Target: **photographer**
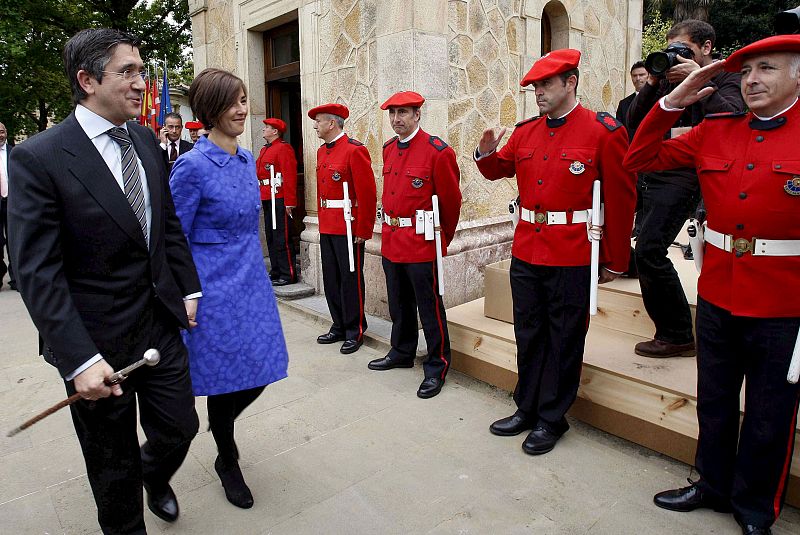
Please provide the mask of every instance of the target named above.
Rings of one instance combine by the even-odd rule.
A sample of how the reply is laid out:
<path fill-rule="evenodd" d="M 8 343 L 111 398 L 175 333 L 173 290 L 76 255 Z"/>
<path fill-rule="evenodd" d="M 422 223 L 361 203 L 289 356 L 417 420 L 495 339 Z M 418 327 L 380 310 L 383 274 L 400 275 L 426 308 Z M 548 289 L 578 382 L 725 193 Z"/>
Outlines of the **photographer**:
<path fill-rule="evenodd" d="M 675 240 L 686 219 L 694 213 L 700 199 L 696 170 L 688 168 L 678 168 L 660 172 L 649 172 L 640 175 L 640 189 L 642 193 L 642 222 L 635 249 L 635 254 L 644 305 L 656 328 L 653 340 L 638 343 L 634 349 L 638 355 L 657 358 L 685 356 L 695 356 L 695 350 L 690 309 L 677 272 L 667 256 L 668 248 Z M 648 56 L 646 64 L 650 74 L 647 81 L 631 104 L 626 123 L 632 135 L 646 115 L 660 98 L 668 94 L 691 73 L 713 62 L 711 55 L 715 38 L 714 27 L 700 20 L 685 20 L 674 25 L 667 34 L 668 46 L 664 53 L 656 53 Z M 700 123 L 707 114 L 743 111 L 744 106 L 739 87 L 740 77 L 737 73 L 720 72 L 706 85 L 716 91 L 686 109 L 667 137 L 675 137 Z"/>

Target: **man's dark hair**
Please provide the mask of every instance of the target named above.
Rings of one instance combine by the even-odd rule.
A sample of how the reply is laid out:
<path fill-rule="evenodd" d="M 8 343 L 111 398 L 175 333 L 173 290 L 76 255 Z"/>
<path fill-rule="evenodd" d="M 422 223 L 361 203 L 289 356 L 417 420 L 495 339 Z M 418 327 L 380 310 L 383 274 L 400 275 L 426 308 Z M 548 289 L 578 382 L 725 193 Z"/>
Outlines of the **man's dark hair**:
<path fill-rule="evenodd" d="M 576 68 L 557 74 L 561 79 L 563 84 L 566 84 L 566 82 L 569 77 L 574 75 L 576 78 L 575 88 L 575 92 L 577 95 L 577 90 L 579 78 L 579 70 Z"/>
<path fill-rule="evenodd" d="M 202 71 L 193 81 L 189 89 L 189 104 L 199 121 L 203 123 L 207 130 L 211 130 L 221 115 L 237 101 L 240 89 L 247 95 L 245 84 L 241 79 L 230 72 L 214 68 L 209 68 Z"/>
<path fill-rule="evenodd" d="M 168 119 L 178 119 L 181 123 L 182 126 L 183 124 L 182 116 L 179 113 L 175 112 L 170 112 L 165 115 L 165 122 L 167 118 Z"/>
<path fill-rule="evenodd" d="M 116 46 L 120 44 L 126 44 L 138 49 L 140 45 L 139 38 L 131 34 L 119 30 L 102 28 L 100 29 L 85 29 L 74 35 L 66 44 L 63 51 L 63 59 L 65 71 L 71 86 L 74 105 L 78 104 L 88 96 L 79 84 L 77 77 L 78 71 L 84 70 L 102 84 L 103 76 L 103 71 L 113 56 Z"/>
<path fill-rule="evenodd" d="M 645 64 L 644 61 L 640 60 L 636 62 L 631 66 L 630 73 L 631 73 L 635 70 L 641 68 L 645 68 Z"/>
<path fill-rule="evenodd" d="M 667 40 L 672 39 L 683 33 L 685 33 L 693 43 L 701 48 L 706 41 L 710 41 L 713 49 L 716 38 L 715 30 L 709 23 L 694 19 L 689 19 L 673 24 L 666 36 Z"/>

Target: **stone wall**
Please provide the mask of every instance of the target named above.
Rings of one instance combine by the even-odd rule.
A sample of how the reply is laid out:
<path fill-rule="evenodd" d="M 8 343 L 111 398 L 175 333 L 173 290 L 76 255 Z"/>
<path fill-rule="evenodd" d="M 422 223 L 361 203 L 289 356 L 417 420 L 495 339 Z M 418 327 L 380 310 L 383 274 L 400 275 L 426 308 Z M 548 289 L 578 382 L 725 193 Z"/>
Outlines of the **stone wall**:
<path fill-rule="evenodd" d="M 387 0 L 189 0 L 192 17 L 196 70 L 212 65 L 233 70 L 248 83 L 252 117 L 241 143 L 248 147 L 261 147 L 260 122 L 265 116 L 262 32 L 296 18 L 299 24 L 303 110 L 327 101 L 346 104 L 352 113 L 344 129 L 366 145 L 372 156 L 379 197 L 382 191 L 381 152 L 382 142 L 393 135 L 386 115 L 378 106 L 395 91 L 413 89 L 426 97 L 422 115 L 422 128 L 445 139 L 456 151 L 461 171 L 461 187 L 464 200 L 458 232 L 445 262 L 448 286 L 445 305 L 450 306 L 483 296 L 483 265 L 509 257 L 512 228 L 506 217 L 507 202 L 517 195 L 513 178 L 491 182 L 482 178 L 471 158 L 483 129 L 490 126 L 512 127 L 516 121 L 538 114 L 532 91 L 520 89 L 519 81 L 541 54 L 542 17 L 549 17 L 552 46 L 579 48 L 582 52 L 579 98 L 589 108 L 614 112 L 617 102 L 632 90 L 627 75 L 629 66 L 640 57 L 642 0 L 409 0 L 402 2 Z M 304 128 L 307 215 L 301 254 L 303 279 L 321 291 L 315 181 L 316 148 L 319 144 L 309 119 Z M 365 269 L 368 312 L 387 316 L 385 284 L 380 263 L 380 227 L 376 225 L 374 238 L 368 242 Z"/>

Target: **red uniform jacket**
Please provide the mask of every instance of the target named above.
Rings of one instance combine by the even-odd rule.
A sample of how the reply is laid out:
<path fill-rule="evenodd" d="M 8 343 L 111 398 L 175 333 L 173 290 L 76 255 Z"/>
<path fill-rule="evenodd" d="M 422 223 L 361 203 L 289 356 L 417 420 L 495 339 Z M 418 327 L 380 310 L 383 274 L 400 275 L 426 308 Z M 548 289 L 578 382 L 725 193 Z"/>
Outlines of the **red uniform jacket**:
<path fill-rule="evenodd" d="M 708 228 L 739 238 L 800 240 L 800 157 L 797 152 L 800 135 L 800 103 L 796 103 L 790 110 L 766 124 L 768 130 L 750 127 L 763 127 L 751 113 L 709 116 L 689 133 L 663 142 L 664 134 L 680 116 L 680 112 L 666 112 L 657 103 L 642 123 L 625 159 L 626 168 L 638 171 L 658 170 L 679 166 L 696 166 L 707 213 Z M 698 293 L 704 299 L 738 316 L 761 317 L 800 317 L 800 256 L 754 256 L 748 252 L 739 256 L 706 244 L 703 267 L 698 283 Z"/>
<path fill-rule="evenodd" d="M 331 143 L 320 146 L 317 153 L 317 202 L 320 233 L 326 234 L 345 235 L 346 231 L 342 208 L 326 208 L 321 206 L 323 200 L 343 200 L 343 182 L 347 181 L 352 205 L 352 230 L 354 237 L 360 237 L 366 240 L 372 238 L 376 209 L 376 186 L 368 150 L 360 142 L 345 135 Z"/>
<path fill-rule="evenodd" d="M 294 150 L 288 142 L 279 139 L 272 143 L 265 145 L 261 150 L 256 163 L 257 175 L 260 180 L 269 179 L 270 175 L 266 165 L 274 165 L 276 175 L 279 171 L 282 175 L 283 183 L 276 191 L 276 198 L 283 198 L 286 207 L 297 207 L 296 191 L 297 187 L 297 163 Z M 270 186 L 260 185 L 261 200 L 270 200 Z"/>
<path fill-rule="evenodd" d="M 636 176 L 622 167 L 622 160 L 628 147 L 627 133 L 620 123 L 606 113 L 596 113 L 578 105 L 559 127 L 549 127 L 547 118 L 535 118 L 519 123 L 504 148 L 476 162 L 480 172 L 490 180 L 516 175 L 521 206 L 536 212 L 554 211 L 561 212 L 579 211 L 591 208 L 594 179 L 601 179 L 601 198 L 605 206 L 605 225 L 600 247 L 600 264 L 616 272 L 627 271 L 635 198 Z M 531 223 L 521 220 L 516 228 L 512 248 L 512 256 L 531 264 L 554 266 L 581 266 L 590 264 L 591 248 L 585 224 L 552 225 Z"/>
<path fill-rule="evenodd" d="M 438 137 L 429 135 L 420 128 L 415 136 L 406 144 L 401 144 L 396 136 L 388 141 L 383 147 L 383 188 L 382 205 L 384 213 L 394 217 L 412 218 L 412 226 L 401 228 L 382 223 L 382 256 L 393 262 L 408 263 L 433 261 L 436 257 L 435 242 L 425 240 L 425 236 L 416 234 L 415 219 L 416 210 L 432 211 L 432 195 L 438 194 L 443 253 L 446 254 L 446 248 L 454 236 L 459 217 L 462 199 L 459 185 L 460 173 L 453 149 Z"/>

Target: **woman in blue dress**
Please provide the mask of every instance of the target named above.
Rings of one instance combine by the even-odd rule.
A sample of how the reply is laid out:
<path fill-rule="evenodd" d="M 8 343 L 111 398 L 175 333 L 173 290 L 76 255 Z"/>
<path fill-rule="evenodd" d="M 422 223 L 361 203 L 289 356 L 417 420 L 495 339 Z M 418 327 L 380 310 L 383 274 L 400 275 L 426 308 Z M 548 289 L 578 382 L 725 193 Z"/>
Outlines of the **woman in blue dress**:
<path fill-rule="evenodd" d="M 208 126 L 209 134 L 198 139 L 192 150 L 180 156 L 174 165 L 170 177 L 170 185 L 177 213 L 190 246 L 201 281 L 203 295 L 198 308 L 195 327 L 184 336 L 190 357 L 190 370 L 195 396 L 207 396 L 209 426 L 218 448 L 218 455 L 214 464 L 229 502 L 241 508 L 253 507 L 253 497 L 243 478 L 238 462 L 239 455 L 234 438 L 234 420 L 269 384 L 286 377 L 288 358 L 276 302 L 265 266 L 258 232 L 261 204 L 254 159 L 250 152 L 238 146 L 236 137 L 243 133 L 248 112 L 247 97 L 243 81 L 229 72 L 217 69 L 206 69 L 195 78 L 189 90 L 190 106 L 201 122 Z"/>

